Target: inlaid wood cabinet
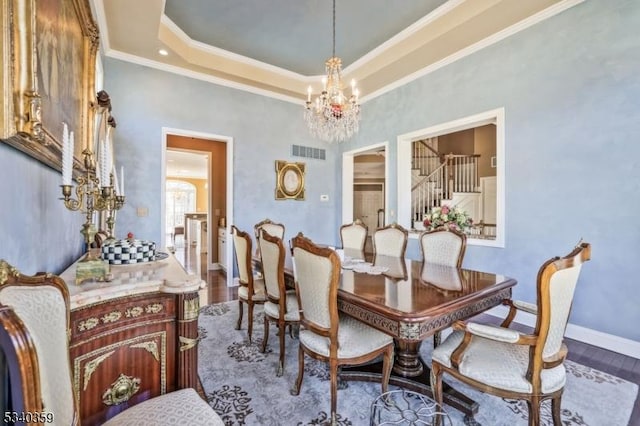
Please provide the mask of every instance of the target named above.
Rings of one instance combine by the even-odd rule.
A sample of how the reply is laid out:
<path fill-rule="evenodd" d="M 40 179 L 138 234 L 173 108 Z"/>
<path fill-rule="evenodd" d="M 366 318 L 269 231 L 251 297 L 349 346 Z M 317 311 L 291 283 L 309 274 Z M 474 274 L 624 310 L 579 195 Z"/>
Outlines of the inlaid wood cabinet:
<path fill-rule="evenodd" d="M 85 283 L 78 286 L 68 284 L 71 294 L 70 351 L 74 388 L 83 425 L 98 425 L 123 410 L 144 400 L 178 389 L 189 387 L 197 388 L 197 350 L 198 334 L 197 323 L 199 307 L 198 291 L 204 284 L 201 280 L 186 274 L 174 258 L 143 265 L 111 267 L 115 279 L 109 283 Z"/>

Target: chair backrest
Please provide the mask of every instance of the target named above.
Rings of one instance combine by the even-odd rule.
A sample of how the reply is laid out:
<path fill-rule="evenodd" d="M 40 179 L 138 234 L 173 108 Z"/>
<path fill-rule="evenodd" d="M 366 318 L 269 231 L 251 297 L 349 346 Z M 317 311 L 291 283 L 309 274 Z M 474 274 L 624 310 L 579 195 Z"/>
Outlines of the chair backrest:
<path fill-rule="evenodd" d="M 274 222 L 267 218 L 262 221 L 258 223 L 254 226 L 254 230 L 256 239 L 259 239 L 260 235 L 260 231 L 263 229 L 269 233 L 270 235 L 275 236 L 281 239 L 284 239 L 285 230 L 285 226 L 282 224 Z"/>
<path fill-rule="evenodd" d="M 231 229 L 236 257 L 236 262 L 238 270 L 240 284 L 249 286 L 249 293 L 253 294 L 253 278 L 251 254 L 252 246 L 252 241 L 250 235 L 247 233 L 238 229 L 235 225 L 231 225 Z"/>
<path fill-rule="evenodd" d="M 368 228 L 361 220 L 358 219 L 350 224 L 345 224 L 340 227 L 340 235 L 343 249 L 352 249 L 360 252 L 364 252 Z"/>
<path fill-rule="evenodd" d="M 435 229 L 437 230 L 428 231 L 421 233 L 419 238 L 421 250 L 424 262 L 441 265 L 461 267 L 466 247 L 466 235 L 454 229 Z"/>
<path fill-rule="evenodd" d="M 337 341 L 338 318 L 337 295 L 340 276 L 340 262 L 338 256 L 334 250 L 316 245 L 302 234 L 298 234 L 292 241 L 297 274 L 296 285 L 296 291 L 301 311 L 300 318 L 303 326 L 316 333 L 330 338 L 332 342 Z"/>
<path fill-rule="evenodd" d="M 538 345 L 542 358 L 549 357 L 558 353 L 561 348 L 572 304 L 575 289 L 581 270 L 582 264 L 590 259 L 591 253 L 591 246 L 587 243 L 579 243 L 572 252 L 561 258 L 557 257 L 550 259 L 541 266 L 537 278 L 537 291 L 538 311 L 536 329 L 536 333 L 539 337 Z"/>
<path fill-rule="evenodd" d="M 380 228 L 375 231 L 373 235 L 373 247 L 376 255 L 380 255 L 400 257 L 404 257 L 408 238 L 408 231 L 396 222 L 385 227 Z"/>
<path fill-rule="evenodd" d="M 12 410 L 20 412 L 53 412 L 57 424 L 71 425 L 79 422 L 73 391 L 69 352 L 69 294 L 64 282 L 58 277 L 48 274 L 43 274 L 32 277 L 22 275 L 3 260 L 0 260 L 0 339 L 7 363 L 11 386 Z"/>
<path fill-rule="evenodd" d="M 285 302 L 285 298 L 281 297 L 285 292 L 284 266 L 285 260 L 285 249 L 281 238 L 271 235 L 262 228 L 260 237 L 261 251 L 262 268 L 264 280 L 268 297 L 273 303 L 278 303 L 284 308 Z"/>

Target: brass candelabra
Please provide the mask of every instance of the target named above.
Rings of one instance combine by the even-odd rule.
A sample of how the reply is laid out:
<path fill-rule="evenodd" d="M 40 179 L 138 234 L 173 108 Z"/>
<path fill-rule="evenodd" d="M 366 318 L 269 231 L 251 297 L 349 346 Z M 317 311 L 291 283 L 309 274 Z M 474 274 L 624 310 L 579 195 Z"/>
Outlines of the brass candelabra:
<path fill-rule="evenodd" d="M 84 237 L 85 244 L 88 253 L 96 232 L 93 217 L 94 212 L 99 211 L 103 211 L 107 212 L 107 217 L 106 221 L 108 230 L 108 238 L 113 238 L 113 229 L 115 222 L 115 212 L 123 207 L 125 200 L 125 196 L 116 193 L 114 189 L 114 176 L 110 173 L 108 186 L 103 184 L 96 175 L 96 164 L 92 153 L 88 148 L 83 151 L 85 173 L 78 178 L 75 188 L 75 198 L 72 199 L 73 185 L 69 184 L 65 184 L 61 185 L 64 204 L 67 209 L 74 211 L 80 211 L 85 213 L 86 220 L 82 227 L 81 233 Z"/>

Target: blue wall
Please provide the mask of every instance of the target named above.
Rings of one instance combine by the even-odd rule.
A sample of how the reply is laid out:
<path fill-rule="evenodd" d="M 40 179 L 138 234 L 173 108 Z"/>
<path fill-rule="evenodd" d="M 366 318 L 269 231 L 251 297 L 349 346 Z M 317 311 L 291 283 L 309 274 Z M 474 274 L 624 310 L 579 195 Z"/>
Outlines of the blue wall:
<path fill-rule="evenodd" d="M 234 219 L 228 221 L 253 235 L 253 225 L 266 218 L 286 224 L 286 240 L 301 232 L 315 240 L 334 243 L 338 234 L 337 181 L 336 176 L 339 165 L 331 159 L 338 155 L 337 148 L 311 139 L 304 125 L 302 106 L 220 86 L 145 67 L 107 58 L 104 62 L 105 75 L 104 86 L 111 96 L 114 116 L 118 123 L 114 138 L 117 164 L 124 164 L 127 202 L 118 219 L 117 227 L 122 236 L 131 230 L 140 238 L 160 241 L 162 231 L 161 206 L 161 177 L 162 127 L 233 137 L 234 149 Z M 302 161 L 306 163 L 306 201 L 275 201 L 275 160 Z M 291 144 L 326 148 L 329 160 L 325 161 L 291 157 Z M 148 217 L 136 217 L 136 207 L 145 207 L 149 209 Z M 330 202 L 320 202 L 320 194 L 329 194 Z"/>
<path fill-rule="evenodd" d="M 67 210 L 60 198 L 61 174 L 7 145 L 0 142 L 0 250 L 0 258 L 5 260 L 25 274 L 33 274 L 43 271 L 60 273 L 83 252 L 83 237 L 79 232 L 84 221 L 84 214 Z"/>
<path fill-rule="evenodd" d="M 519 284 L 514 291 L 516 298 L 535 302 L 535 281 L 538 268 L 549 257 L 566 254 L 581 237 L 592 244 L 592 261 L 585 266 L 575 299 L 571 323 L 640 341 L 638 288 L 640 229 L 637 217 L 640 206 L 640 38 L 636 28 L 640 20 L 640 1 L 587 1 L 556 16 L 363 105 L 363 118 L 359 135 L 343 148 L 349 150 L 383 140 L 390 140 L 391 188 L 396 188 L 396 136 L 499 107 L 505 107 L 506 195 L 506 241 L 504 249 L 468 246 L 464 266 L 481 270 L 500 271 L 519 280 Z M 408 249 L 409 257 L 420 256 L 415 239 Z M 397 204 L 396 192 L 391 192 L 391 208 Z"/>

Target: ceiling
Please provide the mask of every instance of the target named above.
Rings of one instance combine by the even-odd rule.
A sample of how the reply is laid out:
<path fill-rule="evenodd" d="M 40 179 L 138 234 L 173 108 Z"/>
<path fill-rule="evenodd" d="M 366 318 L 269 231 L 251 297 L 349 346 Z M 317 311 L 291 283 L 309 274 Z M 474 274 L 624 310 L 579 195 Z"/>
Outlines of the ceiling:
<path fill-rule="evenodd" d="M 166 174 L 167 178 L 179 178 L 202 179 L 208 179 L 208 155 L 205 153 L 171 149 L 166 149 Z"/>
<path fill-rule="evenodd" d="M 300 104 L 306 99 L 307 86 L 311 85 L 316 94 L 319 90 L 325 60 L 332 55 L 332 0 L 102 0 L 91 0 L 101 36 L 102 48 L 105 55 Z M 357 80 L 363 104 L 370 99 L 508 36 L 583 1 L 571 0 L 402 0 L 402 6 L 388 0 L 336 0 L 336 55 L 342 58 L 344 81 Z M 165 49 L 169 55 L 161 56 L 158 49 Z"/>

